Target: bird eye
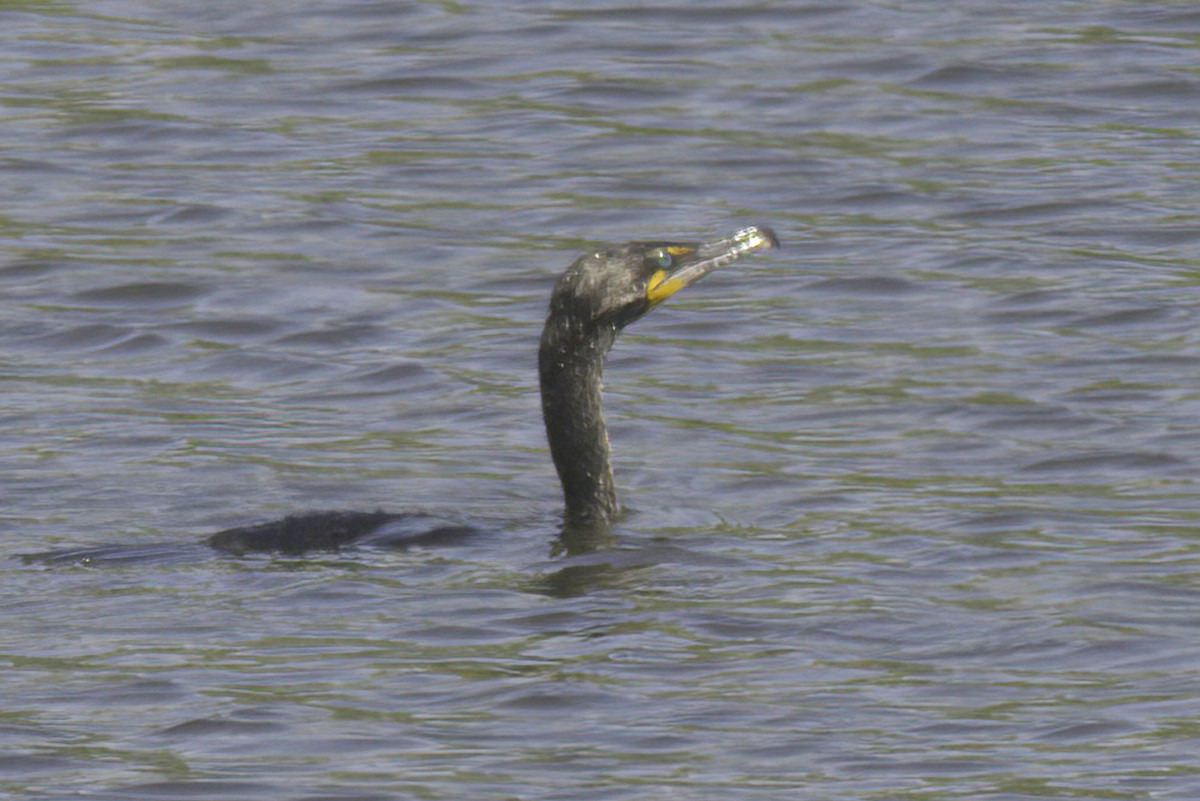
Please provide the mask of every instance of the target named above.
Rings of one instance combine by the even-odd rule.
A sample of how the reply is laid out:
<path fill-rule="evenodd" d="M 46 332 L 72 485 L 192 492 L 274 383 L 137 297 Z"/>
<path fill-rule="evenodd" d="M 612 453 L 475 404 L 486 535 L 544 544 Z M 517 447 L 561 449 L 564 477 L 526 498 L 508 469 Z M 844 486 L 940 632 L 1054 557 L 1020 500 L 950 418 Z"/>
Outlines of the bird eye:
<path fill-rule="evenodd" d="M 667 269 L 671 267 L 674 260 L 672 254 L 665 249 L 660 248 L 652 253 L 651 257 L 660 269 Z"/>

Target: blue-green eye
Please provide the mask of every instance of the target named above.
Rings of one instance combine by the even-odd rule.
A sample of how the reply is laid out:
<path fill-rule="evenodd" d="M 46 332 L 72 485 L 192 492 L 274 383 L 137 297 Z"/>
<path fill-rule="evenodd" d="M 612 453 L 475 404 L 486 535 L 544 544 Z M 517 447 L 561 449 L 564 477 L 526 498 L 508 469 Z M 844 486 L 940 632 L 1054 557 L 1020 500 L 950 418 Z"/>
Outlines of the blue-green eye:
<path fill-rule="evenodd" d="M 660 269 L 669 269 L 672 265 L 674 260 L 672 255 L 665 249 L 658 249 L 651 254 L 651 257 Z"/>

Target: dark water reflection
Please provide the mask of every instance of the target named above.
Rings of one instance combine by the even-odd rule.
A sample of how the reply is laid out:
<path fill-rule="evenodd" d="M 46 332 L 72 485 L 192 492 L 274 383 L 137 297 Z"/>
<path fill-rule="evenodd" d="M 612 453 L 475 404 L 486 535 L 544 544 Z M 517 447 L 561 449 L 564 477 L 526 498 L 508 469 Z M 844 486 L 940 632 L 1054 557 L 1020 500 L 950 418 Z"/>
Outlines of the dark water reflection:
<path fill-rule="evenodd" d="M 477 3 L 142 4 L 6 4 L 0 79 L 0 380 L 0 527 L 9 553 L 128 544 L 103 566 L 4 563 L 0 641 L 0 793 L 16 798 L 659 799 L 1196 799 L 1200 424 L 1196 147 L 1200 13 L 1185 3 L 699 4 L 530 6 Z M 608 549 L 570 560 L 552 554 L 559 500 L 538 420 L 533 351 L 550 282 L 576 251 L 599 241 L 714 234 L 751 221 L 775 225 L 787 249 L 719 275 L 645 320 L 617 347 L 606 380 L 618 478 L 631 512 Z M 305 558 L 220 558 L 195 545 L 208 532 L 301 509 L 385 507 L 464 517 L 489 531 L 479 542 L 438 550 L 344 552 Z"/>

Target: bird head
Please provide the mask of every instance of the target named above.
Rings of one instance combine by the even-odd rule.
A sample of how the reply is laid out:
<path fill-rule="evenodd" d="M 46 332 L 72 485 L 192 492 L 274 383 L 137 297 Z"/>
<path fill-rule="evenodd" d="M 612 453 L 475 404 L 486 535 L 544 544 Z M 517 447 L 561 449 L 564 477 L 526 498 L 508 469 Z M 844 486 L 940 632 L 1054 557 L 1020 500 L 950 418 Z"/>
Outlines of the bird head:
<path fill-rule="evenodd" d="M 778 239 L 768 227 L 754 226 L 737 231 L 730 236 L 709 242 L 656 242 L 638 241 L 594 251 L 578 258 L 559 279 L 551 298 L 550 317 L 571 322 L 584 328 L 602 327 L 617 331 L 637 319 L 672 295 L 718 268 L 748 253 L 778 247 Z"/>

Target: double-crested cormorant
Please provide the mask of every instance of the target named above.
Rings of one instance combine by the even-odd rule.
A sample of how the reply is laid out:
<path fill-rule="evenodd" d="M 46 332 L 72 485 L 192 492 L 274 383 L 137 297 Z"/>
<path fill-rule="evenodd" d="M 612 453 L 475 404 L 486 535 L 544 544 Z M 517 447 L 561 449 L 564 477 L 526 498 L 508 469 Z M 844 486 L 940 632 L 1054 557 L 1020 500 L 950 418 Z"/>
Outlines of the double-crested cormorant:
<path fill-rule="evenodd" d="M 551 454 L 563 488 L 565 503 L 564 533 L 581 530 L 604 531 L 620 512 L 610 462 L 610 446 L 601 410 L 601 379 L 604 359 L 622 329 L 676 292 L 744 254 L 779 246 L 773 231 L 765 227 L 747 227 L 726 238 L 706 243 L 634 242 L 589 253 L 577 259 L 558 280 L 551 297 L 539 349 L 539 372 L 543 413 Z M 295 515 L 273 522 L 225 530 L 208 538 L 209 545 L 233 552 L 262 551 L 299 552 L 359 543 L 411 545 L 453 540 L 471 534 L 473 528 L 420 515 L 381 512 L 325 512 Z"/>

